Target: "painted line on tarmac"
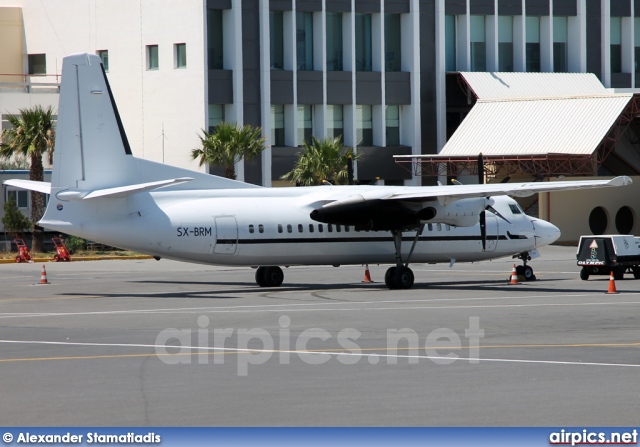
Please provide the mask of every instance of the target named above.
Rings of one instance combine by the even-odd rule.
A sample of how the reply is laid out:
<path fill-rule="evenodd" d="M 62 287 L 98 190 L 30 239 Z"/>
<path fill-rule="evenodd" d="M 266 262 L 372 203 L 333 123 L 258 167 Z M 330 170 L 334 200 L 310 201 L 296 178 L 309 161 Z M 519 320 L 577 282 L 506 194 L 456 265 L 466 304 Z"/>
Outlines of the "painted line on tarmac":
<path fill-rule="evenodd" d="M 164 308 L 108 311 L 53 313 L 38 312 L 22 313 L 15 312 L 9 313 L 0 313 L 0 319 L 7 317 L 67 316 L 127 314 L 149 313 L 153 314 L 178 313 L 187 313 L 197 311 L 206 311 L 210 312 L 223 311 L 227 313 L 237 312 L 244 313 L 262 308 L 262 312 L 271 311 L 279 311 L 284 307 L 346 306 L 377 304 L 400 304 L 429 303 L 453 301 L 514 300 L 518 300 L 542 298 L 549 298 L 549 295 L 532 295 L 524 296 L 520 294 L 516 296 L 498 297 L 443 298 L 429 299 L 413 299 L 397 300 L 330 302 L 314 303 L 261 304 L 257 305 L 248 305 L 182 308 Z M 587 294 L 570 294 L 562 297 L 582 297 L 593 296 Z M 86 295 L 81 298 L 101 298 L 97 295 Z M 196 292 L 180 292 L 184 293 L 198 293 Z M 624 296 L 624 293 L 617 296 Z"/>
<path fill-rule="evenodd" d="M 593 306 L 630 305 L 640 304 L 640 301 L 609 301 L 605 302 L 573 303 L 544 303 L 510 304 L 450 306 L 424 306 L 376 307 L 363 307 L 343 308 L 339 307 L 329 308 L 309 308 L 305 309 L 297 308 L 280 309 L 264 308 L 243 309 L 214 308 L 209 307 L 197 308 L 151 309 L 108 311 L 49 313 L 6 313 L 0 314 L 0 319 L 73 316 L 100 316 L 142 314 L 178 314 L 201 313 L 217 313 L 221 314 L 230 313 L 277 313 L 287 312 L 291 313 L 310 312 L 351 312 L 401 310 L 433 310 L 470 309 L 519 308 Z M 357 302 L 341 303 L 334 302 L 330 303 L 317 303 L 317 304 L 338 306 L 342 305 L 367 304 L 381 304 L 377 302 Z M 523 299 L 532 297 L 515 298 L 511 299 Z M 288 305 L 272 305 L 279 307 Z M 590 296 L 588 295 L 574 295 L 579 296 Z M 636 297 L 636 294 L 629 294 Z"/>
<path fill-rule="evenodd" d="M 107 358 L 141 357 L 158 356 L 177 356 L 196 355 L 202 353 L 212 354 L 217 353 L 240 354 L 258 354 L 269 353 L 273 354 L 326 355 L 338 357 L 368 357 L 371 364 L 378 362 L 373 359 L 385 358 L 402 359 L 419 359 L 439 361 L 445 361 L 449 363 L 464 361 L 475 363 L 487 362 L 498 363 L 538 364 L 553 365 L 584 366 L 621 367 L 640 368 L 640 364 L 569 361 L 518 359 L 463 357 L 434 356 L 430 355 L 392 354 L 362 353 L 362 351 L 375 349 L 386 352 L 387 348 L 371 348 L 353 350 L 346 352 L 330 350 L 271 350 L 190 346 L 174 346 L 147 344 L 120 344 L 69 342 L 0 340 L 0 343 L 11 344 L 28 344 L 68 346 L 103 347 L 146 348 L 161 349 L 165 350 L 169 348 L 190 350 L 192 352 L 175 354 L 161 353 L 127 354 L 99 356 L 73 357 L 56 357 L 13 359 L 1 359 L 0 362 L 43 361 L 92 359 Z M 430 349 L 445 349 L 445 347 L 439 346 Z M 634 342 L 633 347 L 639 344 Z"/>

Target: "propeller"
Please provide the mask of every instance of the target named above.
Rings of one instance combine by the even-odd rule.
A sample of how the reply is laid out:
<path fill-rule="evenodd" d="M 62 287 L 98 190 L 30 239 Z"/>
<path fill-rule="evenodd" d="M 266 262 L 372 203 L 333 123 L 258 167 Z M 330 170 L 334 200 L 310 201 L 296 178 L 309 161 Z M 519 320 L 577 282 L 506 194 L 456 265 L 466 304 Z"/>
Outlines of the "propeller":
<path fill-rule="evenodd" d="M 482 247 L 483 251 L 486 251 L 486 207 L 480 214 L 480 218 L 479 218 Z M 478 158 L 478 184 L 485 184 L 484 167 L 483 158 L 482 153 L 479 153 Z"/>
<path fill-rule="evenodd" d="M 510 224 L 512 223 L 508 220 L 500 213 L 490 204 L 485 207 L 485 208 L 480 214 L 480 220 L 479 218 L 481 236 L 483 251 L 486 251 L 486 242 L 487 238 L 486 231 L 486 211 L 489 211 L 498 217 Z M 485 184 L 484 165 L 482 153 L 479 153 L 478 158 L 478 178 L 479 184 Z M 507 177 L 500 183 L 505 183 L 509 181 L 511 177 Z M 491 198 L 488 195 L 487 199 Z"/>

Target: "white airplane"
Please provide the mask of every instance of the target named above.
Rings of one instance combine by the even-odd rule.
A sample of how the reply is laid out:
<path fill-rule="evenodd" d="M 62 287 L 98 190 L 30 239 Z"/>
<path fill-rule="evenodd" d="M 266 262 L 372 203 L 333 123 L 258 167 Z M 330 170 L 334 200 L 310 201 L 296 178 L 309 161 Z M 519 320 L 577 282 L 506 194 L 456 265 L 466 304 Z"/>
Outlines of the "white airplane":
<path fill-rule="evenodd" d="M 50 194 L 49 204 L 39 225 L 48 229 L 163 258 L 207 264 L 258 267 L 254 278 L 259 286 L 280 286 L 284 277 L 281 266 L 301 265 L 392 264 L 385 276 L 385 283 L 391 290 L 412 288 L 414 275 L 408 263 L 438 263 L 471 262 L 513 256 L 525 261 L 519 270 L 531 279 L 533 271 L 526 261 L 538 256 L 537 249 L 558 239 L 561 231 L 551 223 L 525 215 L 519 204 L 505 195 L 526 196 L 541 192 L 626 185 L 632 183 L 629 177 L 618 177 L 611 180 L 567 181 L 549 183 L 489 184 L 421 187 L 377 186 L 335 186 L 266 188 L 140 159 L 133 156 L 100 58 L 92 53 L 64 57 L 53 171 L 51 183 L 9 179 L 5 184 Z M 404 241 L 412 243 L 408 252 L 400 250 Z"/>

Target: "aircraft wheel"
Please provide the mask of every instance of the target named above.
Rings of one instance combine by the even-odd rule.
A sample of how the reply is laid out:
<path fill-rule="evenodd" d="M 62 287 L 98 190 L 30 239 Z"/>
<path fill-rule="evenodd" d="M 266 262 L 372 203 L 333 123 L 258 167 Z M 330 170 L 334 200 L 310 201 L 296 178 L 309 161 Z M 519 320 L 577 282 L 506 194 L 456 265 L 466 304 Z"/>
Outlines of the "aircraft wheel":
<path fill-rule="evenodd" d="M 402 267 L 396 270 L 394 277 L 396 288 L 403 289 L 409 289 L 413 286 L 414 282 L 414 275 L 411 269 L 407 267 Z"/>
<path fill-rule="evenodd" d="M 277 266 L 271 266 L 269 267 L 265 267 L 264 273 L 263 275 L 265 283 L 265 286 L 270 287 L 279 287 L 282 283 L 284 278 L 284 274 L 281 268 Z"/>
<path fill-rule="evenodd" d="M 395 289 L 396 287 L 394 279 L 395 279 L 395 274 L 397 267 L 391 267 L 386 271 L 385 276 L 385 282 L 386 286 L 390 289 Z"/>
<path fill-rule="evenodd" d="M 522 274 L 526 281 L 532 281 L 536 279 L 533 269 L 529 266 L 528 265 L 526 266 L 522 266 Z"/>
<path fill-rule="evenodd" d="M 266 284 L 264 272 L 265 272 L 265 267 L 258 267 L 255 274 L 255 280 L 257 284 L 261 287 L 264 287 L 268 284 Z"/>
<path fill-rule="evenodd" d="M 585 267 L 583 267 L 580 272 L 580 279 L 585 281 L 589 279 L 590 275 L 590 274 L 587 268 Z"/>

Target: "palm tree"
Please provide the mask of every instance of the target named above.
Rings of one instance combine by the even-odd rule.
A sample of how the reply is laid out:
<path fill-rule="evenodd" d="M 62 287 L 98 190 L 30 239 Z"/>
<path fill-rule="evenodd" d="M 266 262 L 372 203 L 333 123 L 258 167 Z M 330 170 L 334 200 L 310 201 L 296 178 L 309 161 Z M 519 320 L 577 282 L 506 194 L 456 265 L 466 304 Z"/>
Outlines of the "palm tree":
<path fill-rule="evenodd" d="M 44 177 L 43 157 L 47 156 L 50 165 L 52 162 L 55 137 L 55 131 L 53 115 L 51 107 L 44 109 L 39 105 L 29 109 L 20 109 L 17 115 L 7 115 L 7 121 L 13 126 L 2 131 L 0 147 L 0 157 L 8 160 L 15 156 L 23 156 L 30 160 L 30 180 L 43 181 Z M 32 250 L 41 252 L 43 245 L 43 229 L 36 224 L 42 217 L 44 213 L 44 194 L 32 190 L 31 195 Z"/>
<path fill-rule="evenodd" d="M 305 186 L 320 185 L 325 181 L 335 184 L 346 184 L 348 181 L 348 158 L 356 160 L 359 155 L 355 155 L 351 148 L 343 151 L 344 147 L 340 136 L 333 139 L 327 138 L 321 141 L 313 136 L 311 142 L 305 141 L 303 147 L 303 151 L 299 153 L 299 157 L 293 170 L 282 176 L 281 179 L 291 181 L 298 185 Z"/>
<path fill-rule="evenodd" d="M 249 125 L 241 126 L 234 123 L 230 123 L 222 122 L 210 132 L 202 131 L 202 136 L 199 136 L 201 143 L 201 147 L 192 150 L 191 155 L 193 160 L 199 159 L 199 166 L 205 164 L 220 165 L 225 167 L 225 177 L 231 179 L 236 179 L 235 164 L 243 159 L 250 160 L 263 151 L 266 147 L 266 140 L 261 136 L 262 128 Z"/>

